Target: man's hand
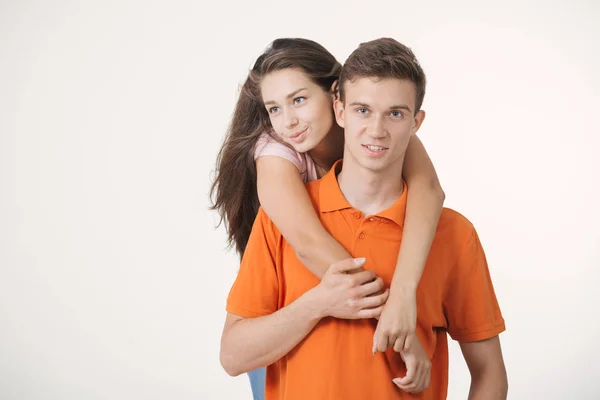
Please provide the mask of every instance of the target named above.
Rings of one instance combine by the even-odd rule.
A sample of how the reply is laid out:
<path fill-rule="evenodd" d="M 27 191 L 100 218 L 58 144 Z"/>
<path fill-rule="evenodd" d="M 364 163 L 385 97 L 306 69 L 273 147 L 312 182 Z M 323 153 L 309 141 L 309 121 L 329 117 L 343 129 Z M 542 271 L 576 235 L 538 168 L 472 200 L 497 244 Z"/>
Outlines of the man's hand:
<path fill-rule="evenodd" d="M 373 353 L 379 351 L 384 352 L 388 347 L 392 346 L 396 352 L 410 349 L 412 344 L 416 339 L 415 331 L 416 329 L 416 290 L 408 289 L 397 292 L 393 292 L 384 306 L 373 338 Z"/>
<path fill-rule="evenodd" d="M 400 354 L 407 367 L 407 373 L 405 377 L 397 378 L 393 379 L 393 382 L 402 390 L 409 393 L 418 393 L 426 389 L 430 385 L 431 362 L 418 339 L 416 339 L 412 345 L 410 350 L 404 350 L 400 351 Z"/>
<path fill-rule="evenodd" d="M 343 319 L 358 319 L 379 317 L 389 294 L 389 290 L 381 291 L 383 287 L 383 280 L 377 277 L 373 271 L 362 270 L 365 259 L 346 259 L 331 265 L 323 277 L 319 285 L 313 289 L 316 295 L 320 298 L 319 302 L 322 306 L 322 317 L 330 316 Z"/>

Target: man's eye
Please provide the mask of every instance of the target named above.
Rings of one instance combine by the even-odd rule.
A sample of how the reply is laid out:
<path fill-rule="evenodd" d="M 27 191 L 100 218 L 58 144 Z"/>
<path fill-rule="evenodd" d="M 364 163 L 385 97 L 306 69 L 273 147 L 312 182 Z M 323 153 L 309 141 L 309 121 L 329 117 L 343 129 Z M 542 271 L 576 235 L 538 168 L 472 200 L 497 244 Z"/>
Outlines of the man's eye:
<path fill-rule="evenodd" d="M 391 115 L 394 117 L 403 117 L 403 116 L 402 112 L 398 111 L 392 111 Z"/>
<path fill-rule="evenodd" d="M 357 108 L 357 112 L 360 114 L 365 114 L 369 111 L 365 108 L 359 108 L 358 110 Z"/>
<path fill-rule="evenodd" d="M 294 104 L 299 104 L 303 103 L 306 99 L 307 98 L 301 96 L 299 97 L 294 98 Z"/>

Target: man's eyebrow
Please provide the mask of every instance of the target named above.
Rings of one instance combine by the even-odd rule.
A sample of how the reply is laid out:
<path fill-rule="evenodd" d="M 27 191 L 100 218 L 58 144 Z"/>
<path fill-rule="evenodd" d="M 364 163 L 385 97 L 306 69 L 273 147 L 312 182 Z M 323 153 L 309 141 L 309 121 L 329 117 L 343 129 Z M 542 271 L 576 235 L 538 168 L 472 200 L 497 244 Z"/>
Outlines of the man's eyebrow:
<path fill-rule="evenodd" d="M 400 104 L 402 105 L 395 105 L 390 107 L 389 110 L 393 110 L 402 109 L 408 111 L 408 112 L 412 112 L 410 108 L 406 105 L 404 104 Z"/>
<path fill-rule="evenodd" d="M 390 107 L 389 106 L 389 110 L 395 110 L 402 109 L 412 113 L 411 108 L 404 104 L 399 104 L 401 105 L 394 105 Z M 353 102 L 348 105 L 350 106 L 358 106 L 367 108 L 371 107 L 368 104 L 360 102 Z"/>
<path fill-rule="evenodd" d="M 293 97 L 298 93 L 308 88 L 304 87 L 294 91 L 286 96 L 286 99 L 289 99 Z M 277 102 L 270 100 L 263 103 L 266 105 L 273 104 L 274 104 Z"/>

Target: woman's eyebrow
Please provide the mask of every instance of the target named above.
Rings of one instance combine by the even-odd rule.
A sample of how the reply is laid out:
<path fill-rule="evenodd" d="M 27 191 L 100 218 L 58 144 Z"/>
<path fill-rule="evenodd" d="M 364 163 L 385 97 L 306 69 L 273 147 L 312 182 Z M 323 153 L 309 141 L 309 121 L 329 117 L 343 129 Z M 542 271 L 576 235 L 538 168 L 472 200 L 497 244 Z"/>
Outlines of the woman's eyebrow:
<path fill-rule="evenodd" d="M 287 95 L 286 98 L 289 99 L 293 97 L 300 92 L 307 89 L 308 88 L 304 87 L 299 89 L 298 89 Z M 270 100 L 263 103 L 266 105 L 273 104 L 274 104 L 277 102 Z"/>

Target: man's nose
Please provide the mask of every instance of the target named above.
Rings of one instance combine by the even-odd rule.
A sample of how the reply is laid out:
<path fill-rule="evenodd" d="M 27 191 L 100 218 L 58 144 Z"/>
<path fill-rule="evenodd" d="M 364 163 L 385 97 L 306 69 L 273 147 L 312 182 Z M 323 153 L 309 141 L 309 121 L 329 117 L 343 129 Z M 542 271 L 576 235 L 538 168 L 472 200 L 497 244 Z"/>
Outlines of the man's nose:
<path fill-rule="evenodd" d="M 382 138 L 386 136 L 386 133 L 385 128 L 383 122 L 380 118 L 375 118 L 370 125 L 368 131 L 368 133 L 371 137 L 376 138 Z"/>

